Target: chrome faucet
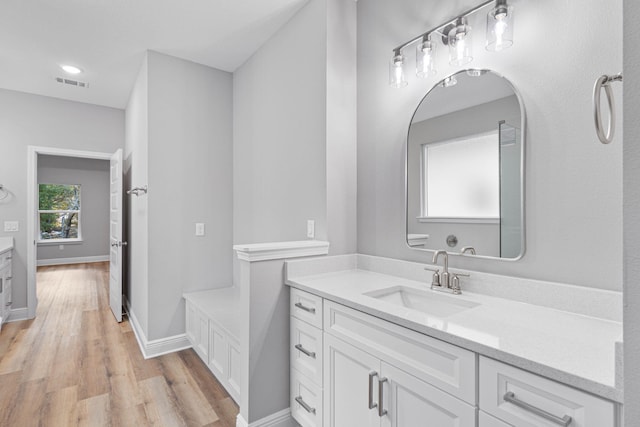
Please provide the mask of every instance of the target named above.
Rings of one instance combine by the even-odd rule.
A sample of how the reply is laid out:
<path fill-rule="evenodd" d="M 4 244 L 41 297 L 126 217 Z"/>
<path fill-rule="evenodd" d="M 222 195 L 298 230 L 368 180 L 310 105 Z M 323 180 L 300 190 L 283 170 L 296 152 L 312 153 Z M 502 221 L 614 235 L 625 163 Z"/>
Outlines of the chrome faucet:
<path fill-rule="evenodd" d="M 441 254 L 444 258 L 443 272 L 441 274 L 438 268 L 429 267 L 425 267 L 425 270 L 429 270 L 434 271 L 431 285 L 431 289 L 450 292 L 456 295 L 461 294 L 460 279 L 461 276 L 467 277 L 471 276 L 467 273 L 450 273 L 448 267 L 448 255 L 446 251 L 442 250 L 439 250 L 434 253 L 432 261 L 433 264 L 436 264 Z"/>
<path fill-rule="evenodd" d="M 444 256 L 444 263 L 443 272 L 439 276 L 439 284 L 441 287 L 448 288 L 450 287 L 450 275 L 448 269 L 448 255 L 446 251 L 442 250 L 437 250 L 433 256 L 432 263 L 437 264 L 439 256 L 442 255 Z"/>

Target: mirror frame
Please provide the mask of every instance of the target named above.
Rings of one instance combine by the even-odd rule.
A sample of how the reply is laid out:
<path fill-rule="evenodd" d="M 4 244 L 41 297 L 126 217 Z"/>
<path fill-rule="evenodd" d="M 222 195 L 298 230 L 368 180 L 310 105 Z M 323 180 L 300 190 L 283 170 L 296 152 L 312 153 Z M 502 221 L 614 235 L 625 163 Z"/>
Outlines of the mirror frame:
<path fill-rule="evenodd" d="M 521 260 L 524 257 L 526 250 L 526 161 L 527 140 L 526 136 L 527 132 L 526 125 L 526 113 L 524 103 L 521 94 L 510 80 L 500 73 L 490 69 L 482 68 L 465 68 L 448 75 L 436 83 L 420 100 L 411 117 L 408 128 L 404 146 L 405 174 L 405 201 L 404 208 L 405 234 L 404 238 L 406 246 L 410 249 L 424 252 L 435 253 L 436 250 L 445 250 L 449 256 L 453 255 L 462 257 L 512 262 Z M 517 97 L 521 113 L 521 138 L 522 148 L 520 158 L 520 166 L 521 214 L 520 218 L 522 226 L 520 254 L 514 258 L 506 258 L 484 255 L 479 255 L 463 254 L 459 252 L 452 252 L 448 250 L 449 248 L 435 249 L 417 248 L 409 245 L 408 239 L 409 231 L 409 180 L 408 166 L 409 140 L 411 126 L 416 114 L 423 102 L 429 95 L 434 90 L 443 84 L 444 80 L 461 73 L 465 73 L 471 71 L 489 72 L 503 79 L 509 86 Z"/>

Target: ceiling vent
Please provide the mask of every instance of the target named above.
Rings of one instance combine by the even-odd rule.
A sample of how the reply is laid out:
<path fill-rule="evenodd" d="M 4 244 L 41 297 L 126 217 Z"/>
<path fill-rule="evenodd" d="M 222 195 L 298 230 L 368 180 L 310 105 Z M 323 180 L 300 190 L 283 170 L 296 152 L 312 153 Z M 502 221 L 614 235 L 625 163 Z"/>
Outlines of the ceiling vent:
<path fill-rule="evenodd" d="M 86 82 L 60 77 L 56 77 L 56 81 L 59 83 L 63 84 L 77 87 L 82 88 L 88 88 L 90 85 Z"/>

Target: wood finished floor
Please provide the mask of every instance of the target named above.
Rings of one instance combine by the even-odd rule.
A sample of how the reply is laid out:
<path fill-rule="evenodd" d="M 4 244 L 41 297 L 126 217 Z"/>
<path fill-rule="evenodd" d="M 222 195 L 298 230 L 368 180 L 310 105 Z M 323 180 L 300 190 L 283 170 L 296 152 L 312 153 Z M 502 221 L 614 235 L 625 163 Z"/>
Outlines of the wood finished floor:
<path fill-rule="evenodd" d="M 192 349 L 147 360 L 143 359 L 133 332 L 127 320 L 118 325 L 109 309 L 108 296 L 108 263 L 94 263 L 69 266 L 39 267 L 37 275 L 38 308 L 36 319 L 5 324 L 0 333 L 0 427 L 45 426 L 190 426 L 233 427 L 239 409 Z"/>

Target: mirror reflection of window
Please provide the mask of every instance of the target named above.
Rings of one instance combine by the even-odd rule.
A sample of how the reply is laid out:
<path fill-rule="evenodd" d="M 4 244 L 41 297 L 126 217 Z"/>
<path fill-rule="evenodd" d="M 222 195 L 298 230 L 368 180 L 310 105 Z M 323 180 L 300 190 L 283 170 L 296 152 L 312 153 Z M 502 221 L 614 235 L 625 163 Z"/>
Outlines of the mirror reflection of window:
<path fill-rule="evenodd" d="M 498 130 L 491 132 L 473 135 L 463 138 L 422 145 L 422 167 L 423 191 L 422 220 L 441 218 L 458 219 L 482 219 L 499 221 L 500 213 L 500 155 Z"/>

